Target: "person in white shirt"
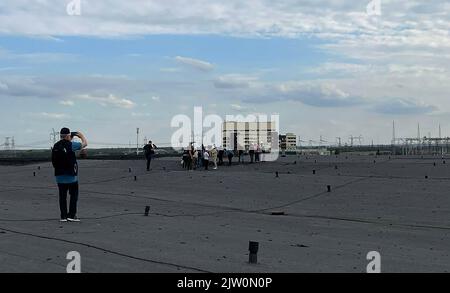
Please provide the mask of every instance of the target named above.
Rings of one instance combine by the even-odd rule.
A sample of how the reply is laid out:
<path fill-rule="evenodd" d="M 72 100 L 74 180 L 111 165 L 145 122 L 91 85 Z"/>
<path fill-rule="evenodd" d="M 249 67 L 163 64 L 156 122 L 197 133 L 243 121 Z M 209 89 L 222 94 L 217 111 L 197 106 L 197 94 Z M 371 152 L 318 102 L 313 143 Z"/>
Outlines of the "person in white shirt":
<path fill-rule="evenodd" d="M 206 170 L 208 170 L 209 160 L 210 155 L 208 151 L 206 150 L 205 149 L 203 156 L 204 163 L 205 169 Z"/>
<path fill-rule="evenodd" d="M 217 160 L 218 152 L 215 146 L 213 146 L 213 148 L 211 150 L 211 156 L 214 166 L 214 170 L 217 170 Z"/>

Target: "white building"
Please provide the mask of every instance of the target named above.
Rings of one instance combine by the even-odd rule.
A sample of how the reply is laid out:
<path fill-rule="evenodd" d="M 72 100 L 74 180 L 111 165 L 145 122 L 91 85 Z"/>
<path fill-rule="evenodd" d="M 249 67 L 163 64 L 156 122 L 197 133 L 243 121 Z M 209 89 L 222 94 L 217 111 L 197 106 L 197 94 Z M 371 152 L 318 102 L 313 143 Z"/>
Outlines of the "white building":
<path fill-rule="evenodd" d="M 251 146 L 257 145 L 259 144 L 263 150 L 269 151 L 273 148 L 278 148 L 278 132 L 276 122 L 244 122 L 228 121 L 223 123 L 222 135 L 223 141 L 223 147 L 227 149 L 232 149 L 236 150 L 240 149 L 245 150 L 249 150 Z"/>

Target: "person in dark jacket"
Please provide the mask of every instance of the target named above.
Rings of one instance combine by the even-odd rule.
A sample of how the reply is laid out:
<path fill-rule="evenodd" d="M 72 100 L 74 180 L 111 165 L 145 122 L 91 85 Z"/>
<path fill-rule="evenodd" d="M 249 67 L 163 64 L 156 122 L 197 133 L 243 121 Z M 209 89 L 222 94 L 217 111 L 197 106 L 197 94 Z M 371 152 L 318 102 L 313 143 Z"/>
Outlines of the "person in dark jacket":
<path fill-rule="evenodd" d="M 84 135 L 80 132 L 72 132 L 72 134 L 68 128 L 62 128 L 60 132 L 60 141 L 55 144 L 52 149 L 52 163 L 55 170 L 55 178 L 58 185 L 59 193 L 60 217 L 60 222 L 81 222 L 77 217 L 77 205 L 79 193 L 78 178 L 78 166 L 75 153 L 77 151 L 81 151 L 81 154 L 85 154 L 85 149 L 87 145 L 87 141 Z M 69 211 L 67 211 L 67 195 L 68 191 L 70 195 Z M 81 143 L 72 141 L 75 136 L 81 139 Z"/>
<path fill-rule="evenodd" d="M 219 159 L 218 165 L 221 166 L 223 165 L 223 161 L 224 151 L 221 147 L 218 152 L 218 161 Z"/>
<path fill-rule="evenodd" d="M 151 161 L 155 153 L 155 149 L 157 149 L 156 145 L 153 144 L 152 141 L 149 141 L 148 144 L 143 147 L 145 157 L 147 161 L 147 171 L 151 171 L 150 170 Z"/>
<path fill-rule="evenodd" d="M 228 158 L 229 164 L 227 165 L 231 166 L 232 164 L 232 159 L 234 155 L 232 150 L 225 150 L 226 153 Z"/>

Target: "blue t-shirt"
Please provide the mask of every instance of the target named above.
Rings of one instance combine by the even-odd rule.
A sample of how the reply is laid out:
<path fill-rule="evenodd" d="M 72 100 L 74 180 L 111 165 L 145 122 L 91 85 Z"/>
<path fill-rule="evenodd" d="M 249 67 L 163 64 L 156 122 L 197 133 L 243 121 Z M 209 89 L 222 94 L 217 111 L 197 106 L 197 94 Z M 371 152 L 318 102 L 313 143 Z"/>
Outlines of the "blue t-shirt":
<path fill-rule="evenodd" d="M 57 184 L 69 184 L 78 182 L 78 177 L 76 176 L 65 175 L 61 175 L 59 176 L 55 176 Z M 82 144 L 83 143 L 77 142 L 72 142 L 72 149 L 74 152 L 77 151 L 81 150 Z"/>

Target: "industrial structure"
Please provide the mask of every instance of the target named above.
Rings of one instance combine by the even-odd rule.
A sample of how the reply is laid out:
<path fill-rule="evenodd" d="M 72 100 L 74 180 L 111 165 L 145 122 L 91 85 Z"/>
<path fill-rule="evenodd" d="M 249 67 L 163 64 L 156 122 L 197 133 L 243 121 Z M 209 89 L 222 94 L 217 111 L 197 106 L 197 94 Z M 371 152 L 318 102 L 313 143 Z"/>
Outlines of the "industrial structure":
<path fill-rule="evenodd" d="M 420 124 L 417 124 L 417 137 L 396 138 L 396 132 L 395 123 L 393 120 L 392 139 L 392 154 L 411 155 L 421 155 L 425 154 L 430 155 L 441 155 L 448 154 L 450 150 L 449 145 L 450 141 L 450 137 L 442 137 L 441 126 L 439 124 L 438 131 L 438 137 L 432 137 L 431 133 L 427 136 L 421 136 Z"/>

